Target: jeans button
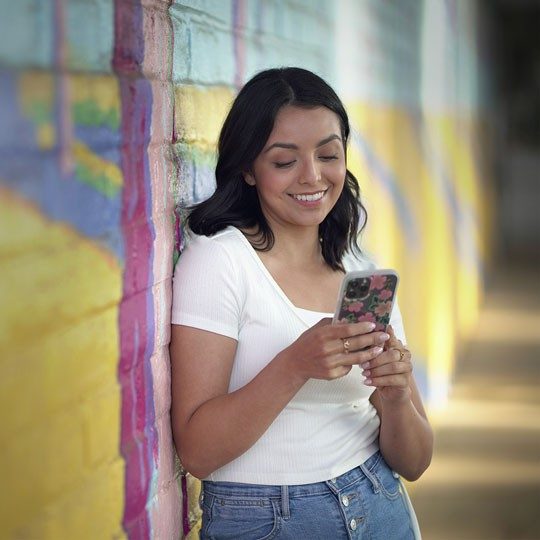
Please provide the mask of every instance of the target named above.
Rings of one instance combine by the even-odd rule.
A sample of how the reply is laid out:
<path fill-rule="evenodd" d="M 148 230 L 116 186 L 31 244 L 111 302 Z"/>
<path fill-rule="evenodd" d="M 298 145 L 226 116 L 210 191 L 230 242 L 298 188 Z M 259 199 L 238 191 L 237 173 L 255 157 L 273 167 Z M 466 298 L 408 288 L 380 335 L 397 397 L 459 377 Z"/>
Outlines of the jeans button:
<path fill-rule="evenodd" d="M 349 499 L 347 495 L 343 495 L 341 498 L 341 503 L 342 501 L 343 506 L 348 507 L 349 505 Z"/>
<path fill-rule="evenodd" d="M 337 482 L 337 479 L 336 478 L 332 478 L 330 481 L 334 484 L 338 483 Z"/>
<path fill-rule="evenodd" d="M 350 529 L 354 531 L 357 527 L 357 523 L 355 519 L 353 519 L 355 518 L 351 519 L 350 524 L 349 522 Z"/>

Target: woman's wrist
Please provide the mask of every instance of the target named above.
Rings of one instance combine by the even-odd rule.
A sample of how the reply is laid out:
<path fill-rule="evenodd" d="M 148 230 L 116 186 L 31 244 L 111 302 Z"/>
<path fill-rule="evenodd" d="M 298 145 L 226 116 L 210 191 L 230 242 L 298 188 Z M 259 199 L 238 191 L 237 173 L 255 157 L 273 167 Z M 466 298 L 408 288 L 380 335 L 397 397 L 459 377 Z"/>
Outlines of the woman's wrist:
<path fill-rule="evenodd" d="M 414 406 L 412 400 L 412 391 L 410 387 L 408 387 L 401 390 L 394 389 L 390 396 L 390 393 L 382 391 L 379 392 L 381 403 L 386 409 L 404 409 L 410 406 Z"/>
<path fill-rule="evenodd" d="M 287 381 L 291 383 L 296 390 L 298 390 L 309 380 L 309 376 L 302 372 L 300 368 L 300 363 L 297 358 L 292 352 L 289 347 L 278 354 L 275 358 L 276 363 L 283 371 Z"/>

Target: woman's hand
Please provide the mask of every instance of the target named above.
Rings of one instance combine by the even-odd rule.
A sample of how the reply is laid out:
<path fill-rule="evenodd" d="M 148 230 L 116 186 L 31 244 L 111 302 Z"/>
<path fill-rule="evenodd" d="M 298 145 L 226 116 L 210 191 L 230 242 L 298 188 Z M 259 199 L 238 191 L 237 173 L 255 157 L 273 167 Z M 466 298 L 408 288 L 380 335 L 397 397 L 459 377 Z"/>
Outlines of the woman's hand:
<path fill-rule="evenodd" d="M 364 384 L 374 386 L 378 389 L 379 394 L 384 401 L 401 402 L 407 401 L 411 399 L 411 386 L 412 372 L 411 353 L 407 350 L 399 339 L 397 339 L 391 326 L 387 326 L 387 331 L 391 338 L 386 341 L 384 348 L 384 352 L 371 360 L 362 363 L 363 374 L 366 379 Z"/>
<path fill-rule="evenodd" d="M 362 365 L 366 379 L 365 383 L 375 387 L 376 391 L 371 394 L 370 399 L 380 418 L 379 439 L 379 447 L 388 465 L 395 471 L 410 481 L 417 480 L 429 465 L 433 450 L 433 436 L 412 371 L 411 355 L 400 340 L 396 338 L 392 328 L 388 326 L 387 331 L 390 337 L 385 344 L 383 353 L 376 358 Z"/>
<path fill-rule="evenodd" d="M 301 378 L 306 381 L 311 378 L 330 380 L 345 376 L 351 370 L 353 365 L 370 362 L 377 358 L 384 351 L 384 343 L 391 338 L 388 333 L 380 332 L 373 332 L 375 324 L 368 322 L 364 322 L 349 324 L 331 324 L 331 319 L 327 318 L 322 320 L 304 333 L 290 346 L 282 352 L 291 358 L 292 367 Z"/>

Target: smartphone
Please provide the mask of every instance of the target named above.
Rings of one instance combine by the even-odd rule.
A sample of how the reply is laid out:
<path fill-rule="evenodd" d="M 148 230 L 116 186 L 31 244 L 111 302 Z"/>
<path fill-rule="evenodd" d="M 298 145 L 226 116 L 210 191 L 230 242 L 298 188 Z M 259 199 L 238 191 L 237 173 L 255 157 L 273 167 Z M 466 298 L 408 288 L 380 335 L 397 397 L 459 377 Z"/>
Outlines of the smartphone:
<path fill-rule="evenodd" d="M 345 322 L 352 323 L 364 321 L 374 322 L 376 326 L 374 331 L 384 331 L 389 323 L 399 279 L 396 271 L 389 269 L 376 269 L 378 270 L 348 272 L 344 278 L 340 290 L 337 307 L 333 322 Z"/>

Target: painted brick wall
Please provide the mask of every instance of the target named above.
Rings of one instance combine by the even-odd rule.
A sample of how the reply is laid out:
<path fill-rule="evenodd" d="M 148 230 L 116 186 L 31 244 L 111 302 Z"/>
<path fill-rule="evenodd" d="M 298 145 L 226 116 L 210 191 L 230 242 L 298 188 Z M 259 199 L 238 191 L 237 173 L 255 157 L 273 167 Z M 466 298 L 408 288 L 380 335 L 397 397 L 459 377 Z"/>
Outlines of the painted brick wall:
<path fill-rule="evenodd" d="M 3 2 L 0 34 L 2 42 L 0 170 L 3 225 L 1 245 L 3 295 L 0 396 L 4 427 L 0 475 L 8 488 L 2 491 L 0 530 L 1 538 L 174 538 L 180 536 L 180 496 L 176 482 L 168 416 L 168 315 L 173 244 L 172 199 L 167 195 L 171 179 L 172 89 L 171 77 L 172 39 L 168 2 L 137 2 L 102 0 L 36 2 L 25 0 L 16 4 Z"/>
<path fill-rule="evenodd" d="M 482 166 L 476 159 L 478 104 L 458 101 L 475 71 L 474 10 L 463 2 L 393 3 L 308 0 L 0 0 L 0 371 L 0 412 L 3 429 L 0 436 L 0 538 L 58 539 L 89 538 L 167 539 L 197 536 L 197 481 L 188 476 L 189 505 L 187 509 L 172 445 L 169 421 L 170 383 L 168 351 L 172 270 L 184 240 L 176 207 L 202 200 L 212 192 L 215 141 L 225 113 L 238 87 L 260 68 L 295 64 L 315 71 L 335 85 L 348 104 L 355 133 L 349 158 L 373 213 L 365 242 L 381 262 L 395 265 L 410 284 L 418 274 L 431 271 L 430 292 L 446 287 L 444 296 L 422 303 L 434 323 L 424 335 L 415 290 L 410 285 L 402 290 L 402 307 L 427 391 L 450 380 L 451 351 L 442 364 L 437 356 L 442 345 L 452 351 L 463 317 L 471 318 L 477 304 L 483 252 L 485 209 L 480 203 Z M 437 92 L 428 106 L 420 102 L 418 78 L 436 65 L 457 66 L 456 57 L 473 59 L 444 84 L 456 93 Z M 418 37 L 423 19 L 444 38 L 435 62 L 421 52 L 434 36 Z M 464 291 L 470 296 L 455 304 L 456 291 Z M 411 266 L 409 253 L 418 254 Z"/>
<path fill-rule="evenodd" d="M 182 503 L 169 426 L 170 385 L 167 349 L 169 338 L 170 281 L 173 265 L 176 202 L 200 200 L 212 189 L 213 147 L 220 124 L 234 91 L 249 73 L 276 62 L 301 63 L 323 72 L 331 53 L 307 37 L 327 23 L 324 8 L 319 2 L 194 2 L 83 0 L 39 2 L 0 3 L 0 85 L 1 91 L 0 172 L 2 304 L 0 354 L 0 402 L 3 426 L 0 467 L 4 486 L 0 508 L 0 538 L 180 538 L 189 525 L 182 526 Z M 198 484 L 190 479 L 193 501 Z M 198 516 L 192 504 L 192 520 Z"/>
<path fill-rule="evenodd" d="M 118 79 L 110 66 L 114 41 L 114 5 L 107 1 L 79 2 L 2 2 L 0 26 L 0 118 L 0 186 L 2 301 L 0 352 L 0 406 L 2 418 L 1 471 L 0 538 L 118 538 L 123 536 L 124 462 L 120 454 L 120 421 L 121 389 L 117 378 L 119 351 L 119 303 L 122 296 L 123 248 L 119 223 L 123 177 L 118 157 L 120 113 Z"/>

